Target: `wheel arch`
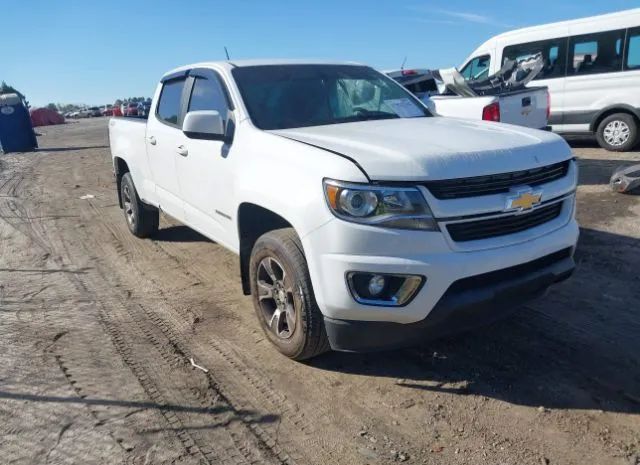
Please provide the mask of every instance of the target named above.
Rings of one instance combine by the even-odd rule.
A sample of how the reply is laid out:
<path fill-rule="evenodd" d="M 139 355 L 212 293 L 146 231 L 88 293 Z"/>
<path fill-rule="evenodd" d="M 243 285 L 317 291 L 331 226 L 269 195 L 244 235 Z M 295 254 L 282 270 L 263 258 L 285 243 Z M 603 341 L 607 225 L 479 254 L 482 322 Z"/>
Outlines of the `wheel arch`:
<path fill-rule="evenodd" d="M 617 104 L 606 107 L 598 112 L 593 119 L 590 125 L 590 129 L 592 132 L 596 132 L 601 122 L 607 117 L 613 114 L 620 113 L 624 113 L 633 116 L 637 123 L 640 124 L 640 108 L 636 108 L 630 105 L 626 104 Z"/>
<path fill-rule="evenodd" d="M 255 243 L 260 236 L 270 231 L 283 228 L 291 228 L 295 229 L 291 223 L 281 215 L 269 209 L 253 203 L 245 202 L 240 204 L 238 208 L 237 221 L 239 244 L 239 248 L 240 270 L 243 294 L 247 295 L 251 294 L 250 286 L 249 265 L 252 250 Z"/>
<path fill-rule="evenodd" d="M 113 162 L 114 174 L 116 178 L 117 190 L 118 198 L 118 202 L 121 209 L 123 208 L 123 204 L 121 190 L 122 177 L 130 171 L 129 167 L 126 161 L 123 158 L 115 156 Z"/>

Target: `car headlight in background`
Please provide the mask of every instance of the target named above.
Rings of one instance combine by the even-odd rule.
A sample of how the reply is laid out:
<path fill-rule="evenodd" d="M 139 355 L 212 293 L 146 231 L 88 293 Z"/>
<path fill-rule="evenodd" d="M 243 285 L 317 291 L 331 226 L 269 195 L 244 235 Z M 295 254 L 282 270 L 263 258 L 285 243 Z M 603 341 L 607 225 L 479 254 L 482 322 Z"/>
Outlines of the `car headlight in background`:
<path fill-rule="evenodd" d="M 348 221 L 364 224 L 392 228 L 438 231 L 438 226 L 428 205 L 422 193 L 416 188 L 406 188 L 346 183 L 327 179 L 324 183 L 324 189 L 327 202 L 334 215 Z"/>

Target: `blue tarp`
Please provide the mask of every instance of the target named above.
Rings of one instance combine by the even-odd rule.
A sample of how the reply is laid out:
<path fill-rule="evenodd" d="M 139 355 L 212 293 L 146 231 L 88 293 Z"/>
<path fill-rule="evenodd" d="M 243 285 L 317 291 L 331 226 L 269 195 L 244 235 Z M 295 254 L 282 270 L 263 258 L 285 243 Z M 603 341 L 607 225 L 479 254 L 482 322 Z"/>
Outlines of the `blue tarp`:
<path fill-rule="evenodd" d="M 33 151 L 37 146 L 37 142 L 29 113 L 21 99 L 15 94 L 0 95 L 0 153 Z"/>

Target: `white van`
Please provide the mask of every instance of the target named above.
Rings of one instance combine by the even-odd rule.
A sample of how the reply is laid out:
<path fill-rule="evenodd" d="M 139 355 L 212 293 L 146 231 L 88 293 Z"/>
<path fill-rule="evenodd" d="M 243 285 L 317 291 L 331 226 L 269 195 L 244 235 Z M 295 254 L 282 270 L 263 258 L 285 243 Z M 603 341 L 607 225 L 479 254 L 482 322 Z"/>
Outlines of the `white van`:
<path fill-rule="evenodd" d="M 551 97 L 551 113 L 549 122 L 555 132 L 570 134 L 596 134 L 599 144 L 604 148 L 615 151 L 629 151 L 640 141 L 640 8 L 615 13 L 527 28 L 509 32 L 493 37 L 474 51 L 459 69 L 466 79 L 474 80 L 497 72 L 507 60 L 519 60 L 541 52 L 546 64 L 532 85 L 548 87 Z"/>

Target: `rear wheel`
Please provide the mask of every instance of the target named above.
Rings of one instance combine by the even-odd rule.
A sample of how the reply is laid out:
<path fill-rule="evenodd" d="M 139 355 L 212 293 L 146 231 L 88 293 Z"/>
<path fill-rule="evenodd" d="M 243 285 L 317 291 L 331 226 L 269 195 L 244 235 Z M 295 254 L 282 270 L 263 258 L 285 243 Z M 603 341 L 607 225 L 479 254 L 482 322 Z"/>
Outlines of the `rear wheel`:
<path fill-rule="evenodd" d="M 292 228 L 270 231 L 258 239 L 253 249 L 250 262 L 251 289 L 255 310 L 259 321 L 267 337 L 278 349 L 281 353 L 294 360 L 302 360 L 314 357 L 330 349 L 324 326 L 324 320 L 315 300 L 306 261 L 300 240 Z"/>
<path fill-rule="evenodd" d="M 121 183 L 121 195 L 124 213 L 127 225 L 131 233 L 138 237 L 143 238 L 149 237 L 157 232 L 159 228 L 159 210 L 142 202 L 138 196 L 130 173 L 125 173 L 122 178 Z"/>
<path fill-rule="evenodd" d="M 601 147 L 611 151 L 617 151 L 622 152 L 632 150 L 638 141 L 638 125 L 634 117 L 625 113 L 617 113 L 606 117 L 600 123 L 597 128 L 596 135 L 598 142 Z"/>

